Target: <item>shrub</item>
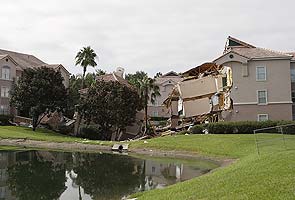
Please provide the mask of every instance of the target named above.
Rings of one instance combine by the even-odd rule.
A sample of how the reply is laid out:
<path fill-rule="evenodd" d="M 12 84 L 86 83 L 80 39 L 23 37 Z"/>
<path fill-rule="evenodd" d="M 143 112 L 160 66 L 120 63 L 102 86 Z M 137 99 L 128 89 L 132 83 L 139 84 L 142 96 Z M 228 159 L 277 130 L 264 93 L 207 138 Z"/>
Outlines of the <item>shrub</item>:
<path fill-rule="evenodd" d="M 69 126 L 67 126 L 63 124 L 64 125 L 59 125 L 58 127 L 58 131 L 62 134 L 68 135 L 69 134 L 73 133 L 74 131 L 74 126 L 73 125 Z"/>
<path fill-rule="evenodd" d="M 151 121 L 166 121 L 170 118 L 165 117 L 151 117 Z"/>
<path fill-rule="evenodd" d="M 253 130 L 271 127 L 275 127 L 280 125 L 293 124 L 294 124 L 294 126 L 292 126 L 282 127 L 283 130 L 285 134 L 295 134 L 295 126 L 295 121 L 265 121 L 261 122 L 251 121 L 241 121 L 237 122 L 221 122 L 205 124 L 197 125 L 191 128 L 190 132 L 195 134 L 199 134 L 203 132 L 204 129 L 207 129 L 209 133 L 214 134 L 253 134 Z M 277 133 L 279 132 L 278 128 L 275 128 L 271 129 L 265 130 L 265 132 L 270 133 Z"/>
<path fill-rule="evenodd" d="M 189 133 L 190 132 L 193 134 L 202 134 L 204 129 L 204 126 L 200 125 L 196 125 L 189 129 Z"/>
<path fill-rule="evenodd" d="M 12 115 L 0 115 L 0 125 L 5 125 L 3 126 L 11 125 L 10 121 L 12 121 L 13 117 Z"/>
<path fill-rule="evenodd" d="M 85 138 L 92 140 L 109 140 L 111 134 L 108 134 L 104 132 L 103 131 L 99 126 L 95 125 L 89 125 L 87 126 L 81 127 L 81 130 L 79 135 L 78 136 L 78 137 Z"/>

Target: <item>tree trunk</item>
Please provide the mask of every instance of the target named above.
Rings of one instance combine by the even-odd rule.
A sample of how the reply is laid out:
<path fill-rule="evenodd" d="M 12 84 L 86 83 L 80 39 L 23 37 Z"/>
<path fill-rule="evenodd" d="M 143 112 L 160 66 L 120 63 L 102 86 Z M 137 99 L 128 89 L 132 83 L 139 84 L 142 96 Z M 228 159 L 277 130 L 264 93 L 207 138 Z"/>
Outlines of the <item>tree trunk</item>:
<path fill-rule="evenodd" d="M 80 116 L 79 111 L 77 111 L 77 116 L 74 128 L 74 134 L 76 137 L 79 133 L 79 130 L 81 122 L 82 118 L 81 120 L 81 114 Z M 87 67 L 83 67 L 82 83 L 81 89 L 84 89 L 84 81 Z"/>
<path fill-rule="evenodd" d="M 36 131 L 36 128 L 38 124 L 38 117 L 34 116 L 32 118 L 32 130 L 35 131 Z"/>
<path fill-rule="evenodd" d="M 148 116 L 147 112 L 148 106 L 148 94 L 147 93 L 148 91 L 146 87 L 145 92 L 145 109 L 144 107 L 145 115 L 145 126 L 144 135 L 146 135 L 148 130 Z"/>
<path fill-rule="evenodd" d="M 86 67 L 83 67 L 83 71 L 82 80 L 82 84 L 81 89 L 84 89 L 84 82 L 86 71 Z"/>

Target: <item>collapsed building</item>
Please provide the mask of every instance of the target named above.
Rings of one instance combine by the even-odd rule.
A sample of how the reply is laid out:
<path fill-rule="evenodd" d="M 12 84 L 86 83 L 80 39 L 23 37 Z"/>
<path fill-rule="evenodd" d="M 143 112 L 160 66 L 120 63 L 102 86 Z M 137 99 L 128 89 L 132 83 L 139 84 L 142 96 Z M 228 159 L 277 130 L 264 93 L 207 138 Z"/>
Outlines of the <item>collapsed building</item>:
<path fill-rule="evenodd" d="M 216 63 L 206 63 L 182 73 L 184 79 L 175 86 L 172 92 L 164 102 L 164 104 L 171 110 L 171 128 L 175 128 L 178 124 L 180 120 L 201 123 L 205 121 L 218 121 L 223 119 L 222 112 L 231 110 L 233 107 L 233 102 L 230 96 L 231 89 L 233 84 L 232 77 L 232 71 L 230 67 L 214 64 Z"/>

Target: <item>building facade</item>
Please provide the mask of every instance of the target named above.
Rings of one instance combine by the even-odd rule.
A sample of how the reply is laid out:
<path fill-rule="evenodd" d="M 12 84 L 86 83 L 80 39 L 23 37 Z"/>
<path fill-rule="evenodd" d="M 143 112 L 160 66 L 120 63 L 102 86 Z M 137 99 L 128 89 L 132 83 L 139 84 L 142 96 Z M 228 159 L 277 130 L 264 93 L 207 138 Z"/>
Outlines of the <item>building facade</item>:
<path fill-rule="evenodd" d="M 229 37 L 223 55 L 214 60 L 215 64 L 231 67 L 232 71 L 233 86 L 231 92 L 231 97 L 233 101 L 234 109 L 231 111 L 225 112 L 222 117 L 227 121 L 243 121 L 247 120 L 252 121 L 277 120 L 292 120 L 295 116 L 295 104 L 291 101 L 295 99 L 295 64 L 294 53 L 284 53 L 257 47 L 239 40 L 235 38 Z"/>
<path fill-rule="evenodd" d="M 148 105 L 148 115 L 152 117 L 162 117 L 169 118 L 171 114 L 169 110 L 163 104 L 164 100 L 167 99 L 167 98 L 176 84 L 182 80 L 181 76 L 180 76 L 175 72 L 171 71 L 157 78 L 156 79 L 156 83 L 159 87 L 160 92 L 161 96 L 156 97 L 155 101 L 156 102 L 152 104 L 151 101 Z"/>
<path fill-rule="evenodd" d="M 49 67 L 60 71 L 64 79 L 64 83 L 67 88 L 69 85 L 69 78 L 70 74 L 63 65 L 59 64 L 48 64 L 44 62 L 32 55 L 14 52 L 0 49 L 0 106 L 0 115 L 2 114 L 6 115 L 11 114 L 15 114 L 15 109 L 11 108 L 9 104 L 9 91 L 11 90 L 13 83 L 17 81 L 22 74 L 23 71 L 27 68 Z"/>

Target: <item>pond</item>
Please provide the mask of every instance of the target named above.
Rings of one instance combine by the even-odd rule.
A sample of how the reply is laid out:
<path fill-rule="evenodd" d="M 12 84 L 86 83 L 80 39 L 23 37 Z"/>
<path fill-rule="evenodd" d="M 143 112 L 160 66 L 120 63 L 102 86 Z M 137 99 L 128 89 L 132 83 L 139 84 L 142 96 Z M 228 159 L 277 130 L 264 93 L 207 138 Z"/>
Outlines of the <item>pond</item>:
<path fill-rule="evenodd" d="M 219 166 L 214 162 L 210 162 L 206 160 L 180 160 L 165 158 L 158 158 L 148 157 L 144 158 L 106 153 L 73 153 L 46 151 L 19 151 L 0 151 L 0 200 L 4 199 L 35 200 L 51 200 L 55 199 L 68 200 L 93 200 L 104 200 L 121 199 L 124 197 L 136 192 L 160 188 L 196 177 L 206 173 Z"/>

